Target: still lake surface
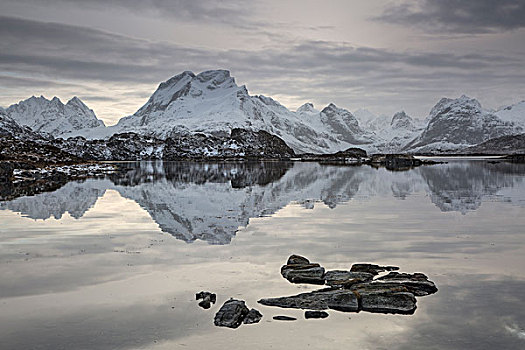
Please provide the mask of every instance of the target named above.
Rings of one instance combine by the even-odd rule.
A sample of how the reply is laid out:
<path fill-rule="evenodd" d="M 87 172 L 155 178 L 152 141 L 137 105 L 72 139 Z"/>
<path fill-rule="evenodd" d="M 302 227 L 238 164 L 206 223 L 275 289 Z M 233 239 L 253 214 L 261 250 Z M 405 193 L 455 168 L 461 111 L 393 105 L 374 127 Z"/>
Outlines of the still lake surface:
<path fill-rule="evenodd" d="M 270 349 L 524 349 L 525 345 L 525 164 L 460 161 L 396 172 L 364 166 L 351 167 L 283 162 L 229 163 L 147 162 L 126 164 L 128 171 L 107 178 L 72 182 L 55 191 L 0 203 L 0 349 Z M 423 272 L 440 288 L 436 294 L 419 298 L 415 315 L 393 315 L 329 311 L 330 316 L 323 320 L 304 320 L 304 311 L 266 307 L 256 303 L 259 298 L 283 296 L 317 289 L 313 286 L 289 284 L 278 271 L 291 253 L 303 255 L 329 269 L 349 269 L 354 262 L 368 262 L 400 266 L 402 272 Z M 213 326 L 213 315 L 229 297 L 242 299 L 265 315 L 259 324 L 243 325 L 235 330 Z M 217 304 L 207 311 L 198 307 L 194 297 L 201 289 L 217 293 Z M 290 315 L 299 319 L 291 323 L 272 320 L 274 315 Z"/>

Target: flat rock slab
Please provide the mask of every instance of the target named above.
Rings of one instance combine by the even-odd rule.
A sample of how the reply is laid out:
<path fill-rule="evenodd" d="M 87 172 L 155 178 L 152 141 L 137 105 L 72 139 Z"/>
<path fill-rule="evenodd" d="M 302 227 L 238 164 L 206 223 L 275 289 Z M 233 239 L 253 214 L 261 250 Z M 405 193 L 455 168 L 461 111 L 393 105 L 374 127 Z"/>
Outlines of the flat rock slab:
<path fill-rule="evenodd" d="M 373 279 L 374 275 L 370 273 L 364 272 L 354 272 L 343 270 L 332 270 L 330 271 L 326 271 L 324 277 L 326 284 L 332 287 L 340 287 L 347 288 L 355 284 L 369 281 Z"/>
<path fill-rule="evenodd" d="M 311 318 L 318 319 L 323 319 L 328 317 L 330 315 L 326 312 L 322 311 L 305 311 L 305 318 L 308 319 L 313 319 Z"/>
<path fill-rule="evenodd" d="M 383 283 L 392 285 L 393 284 L 398 284 L 406 287 L 408 291 L 412 293 L 417 296 L 424 296 L 436 293 L 438 290 L 434 282 L 430 281 L 427 276 L 422 273 L 417 273 L 411 274 L 405 273 L 391 272 L 384 276 L 378 278 L 373 282 L 379 284 Z"/>
<path fill-rule="evenodd" d="M 399 270 L 399 267 L 393 266 L 382 266 L 374 264 L 364 263 L 353 264 L 350 270 L 352 272 L 364 272 L 373 274 L 374 276 L 379 274 L 380 272 L 389 271 L 394 271 Z"/>
<path fill-rule="evenodd" d="M 297 319 L 293 317 L 287 316 L 277 315 L 279 316 L 274 316 L 273 318 L 274 320 L 285 321 L 293 321 L 297 320 Z"/>
<path fill-rule="evenodd" d="M 231 299 L 224 303 L 215 316 L 214 320 L 214 324 L 217 326 L 233 328 L 236 328 L 240 326 L 250 311 L 246 306 L 244 301 Z"/>
<path fill-rule="evenodd" d="M 258 303 L 268 306 L 275 306 L 285 308 L 320 310 L 332 309 L 342 311 L 351 312 L 355 312 L 359 310 L 359 305 L 357 295 L 352 290 L 336 289 L 324 289 L 322 290 L 285 297 L 260 299 Z"/>
<path fill-rule="evenodd" d="M 379 313 L 406 314 L 413 314 L 416 309 L 416 299 L 414 295 L 408 292 L 384 293 L 365 292 L 360 295 L 361 305 L 361 309 L 368 312 Z"/>

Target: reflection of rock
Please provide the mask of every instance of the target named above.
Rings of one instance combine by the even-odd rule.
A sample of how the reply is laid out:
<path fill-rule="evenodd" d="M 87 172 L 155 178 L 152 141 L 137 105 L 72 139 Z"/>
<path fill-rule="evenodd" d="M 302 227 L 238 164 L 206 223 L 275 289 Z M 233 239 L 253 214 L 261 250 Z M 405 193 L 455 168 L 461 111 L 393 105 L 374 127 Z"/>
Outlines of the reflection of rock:
<path fill-rule="evenodd" d="M 249 310 L 246 306 L 244 301 L 231 299 L 226 301 L 216 314 L 214 320 L 214 324 L 217 326 L 233 328 L 239 327 L 242 323 L 249 324 L 258 323 L 262 317 L 262 314 L 258 311 L 254 309 Z"/>

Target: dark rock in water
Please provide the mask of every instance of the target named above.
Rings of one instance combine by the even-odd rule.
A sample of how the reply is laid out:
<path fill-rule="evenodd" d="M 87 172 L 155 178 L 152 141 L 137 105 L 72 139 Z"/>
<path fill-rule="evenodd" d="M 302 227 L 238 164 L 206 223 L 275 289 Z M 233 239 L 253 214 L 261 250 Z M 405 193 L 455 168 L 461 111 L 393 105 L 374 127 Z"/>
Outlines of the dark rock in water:
<path fill-rule="evenodd" d="M 257 323 L 262 319 L 263 315 L 257 310 L 252 308 L 245 317 L 243 321 L 244 324 L 252 324 Z"/>
<path fill-rule="evenodd" d="M 287 321 L 293 321 L 297 320 L 297 319 L 293 317 L 287 316 L 277 315 L 279 316 L 274 316 L 273 318 L 274 320 Z"/>
<path fill-rule="evenodd" d="M 297 255 L 292 255 L 288 258 L 287 263 L 287 265 L 306 265 L 310 264 L 310 262 L 307 258 Z"/>
<path fill-rule="evenodd" d="M 208 292 L 202 291 L 198 293 L 196 293 L 196 300 L 198 300 L 202 299 L 202 300 L 198 305 L 205 309 L 209 309 L 212 303 L 213 305 L 216 301 L 216 294 Z"/>
<path fill-rule="evenodd" d="M 411 274 L 405 273 L 391 272 L 385 276 L 379 277 L 372 283 L 377 284 L 398 284 L 403 286 L 407 288 L 407 290 L 417 296 L 424 296 L 436 293 L 438 289 L 434 283 L 435 282 L 429 281 L 427 276 L 422 273 L 417 273 Z"/>
<path fill-rule="evenodd" d="M 288 258 L 287 264 L 281 267 L 281 274 L 284 278 L 293 283 L 300 283 L 321 284 L 325 283 L 324 277 L 323 279 L 325 269 L 318 264 L 312 263 L 307 259 L 303 257 L 297 255 L 293 255 Z"/>
<path fill-rule="evenodd" d="M 339 287 L 348 288 L 355 284 L 369 281 L 373 279 L 374 275 L 370 273 L 364 272 L 353 272 L 342 270 L 332 270 L 326 272 L 324 276 L 327 285 L 334 287 Z"/>
<path fill-rule="evenodd" d="M 330 315 L 326 312 L 322 311 L 305 311 L 305 317 L 306 319 L 317 318 L 326 318 Z"/>
<path fill-rule="evenodd" d="M 332 309 L 341 311 L 352 312 L 356 312 L 359 308 L 358 299 L 355 293 L 351 290 L 335 289 L 324 289 L 322 290 L 285 297 L 260 299 L 258 303 L 269 306 L 276 306 L 284 308 L 293 308 L 300 309 L 321 310 Z"/>
<path fill-rule="evenodd" d="M 373 278 L 381 272 L 399 270 L 397 266 L 383 266 L 365 263 L 354 264 L 350 271 L 342 270 L 333 270 L 325 272 L 319 264 L 312 263 L 304 257 L 292 255 L 281 269 L 281 274 L 291 282 L 306 281 L 310 283 L 324 281 L 331 287 L 311 292 L 284 297 L 259 299 L 258 303 L 269 306 L 275 306 L 283 308 L 308 309 L 305 313 L 305 318 L 324 318 L 329 315 L 321 310 L 331 309 L 346 312 L 354 312 L 365 311 L 377 313 L 412 314 L 416 311 L 416 296 L 424 296 L 437 292 L 437 286 L 422 273 L 406 274 L 408 273 L 391 272 L 374 280 Z M 319 275 L 323 270 L 323 276 Z"/>
<path fill-rule="evenodd" d="M 358 284 L 351 287 L 351 290 L 357 294 L 360 301 L 360 308 L 364 311 L 382 313 L 405 314 L 414 314 L 416 307 L 416 300 L 414 295 L 407 287 L 400 283 L 390 283 L 386 282 L 382 283 L 376 283 L 376 281 L 366 283 Z"/>
<path fill-rule="evenodd" d="M 416 297 L 411 293 L 407 292 L 387 293 L 365 292 L 360 293 L 361 309 L 364 311 L 379 313 L 406 314 L 413 314 L 416 309 Z"/>
<path fill-rule="evenodd" d="M 363 263 L 353 264 L 350 271 L 353 272 L 365 272 L 373 274 L 374 276 L 379 274 L 381 272 L 388 271 L 392 271 L 399 270 L 399 267 L 393 266 L 381 266 L 373 264 Z"/>
<path fill-rule="evenodd" d="M 217 326 L 233 328 L 239 327 L 245 318 L 248 314 L 250 310 L 246 307 L 245 302 L 240 300 L 230 299 L 224 303 L 215 316 L 214 320 L 214 324 Z"/>

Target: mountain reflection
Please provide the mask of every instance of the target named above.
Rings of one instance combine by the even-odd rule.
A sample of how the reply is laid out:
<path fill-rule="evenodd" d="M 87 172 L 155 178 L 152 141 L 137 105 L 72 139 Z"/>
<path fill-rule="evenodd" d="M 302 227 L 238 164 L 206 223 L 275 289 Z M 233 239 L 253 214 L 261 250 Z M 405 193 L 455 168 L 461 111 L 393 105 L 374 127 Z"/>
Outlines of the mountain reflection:
<path fill-rule="evenodd" d="M 8 209 L 33 219 L 46 219 L 52 216 L 58 219 L 66 212 L 75 218 L 81 218 L 108 189 L 117 191 L 125 198 L 133 200 L 146 210 L 163 231 L 189 243 L 198 239 L 213 244 L 229 244 L 239 227 L 248 225 L 250 218 L 271 215 L 291 202 L 297 202 L 307 209 L 313 209 L 316 202 L 322 202 L 331 209 L 356 197 L 392 196 L 402 200 L 415 193 L 428 193 L 431 201 L 442 211 L 456 211 L 465 214 L 480 207 L 483 202 L 498 200 L 523 206 L 525 165 L 506 163 L 490 164 L 483 162 L 456 162 L 448 164 L 421 167 L 405 172 L 391 172 L 366 166 L 353 167 L 325 166 L 315 163 L 269 162 L 236 162 L 214 163 L 179 162 L 139 162 L 125 164 L 124 170 L 105 179 L 70 182 L 54 192 L 43 193 L 30 197 L 18 198 L 12 201 L 0 203 L 0 209 Z"/>

